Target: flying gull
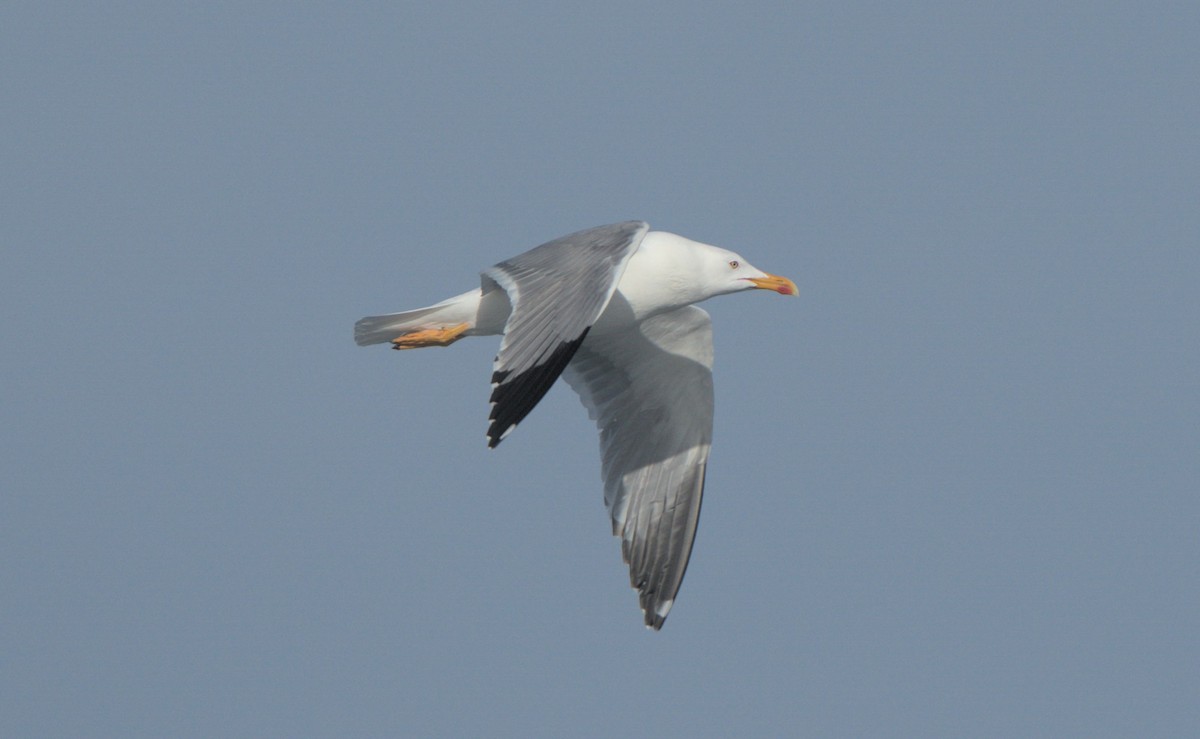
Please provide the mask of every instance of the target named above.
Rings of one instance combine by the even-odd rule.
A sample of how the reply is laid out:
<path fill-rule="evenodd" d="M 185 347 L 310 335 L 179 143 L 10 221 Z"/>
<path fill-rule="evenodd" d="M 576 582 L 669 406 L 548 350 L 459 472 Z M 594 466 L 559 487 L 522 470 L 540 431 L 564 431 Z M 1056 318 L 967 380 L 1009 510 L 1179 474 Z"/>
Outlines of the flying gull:
<path fill-rule="evenodd" d="M 736 253 L 664 232 L 650 231 L 647 222 L 632 221 L 584 230 L 544 244 L 482 272 L 481 287 L 426 308 L 360 319 L 354 327 L 357 345 L 390 343 L 395 350 L 448 345 L 466 336 L 503 335 L 493 371 L 488 447 L 495 447 L 528 415 L 561 374 L 578 394 L 599 430 L 605 502 L 648 627 L 660 630 L 675 599 L 688 564 L 699 516 L 713 423 L 712 332 L 709 314 L 692 304 L 720 295 L 757 288 L 795 296 L 798 288 L 790 279 L 761 272 Z"/>

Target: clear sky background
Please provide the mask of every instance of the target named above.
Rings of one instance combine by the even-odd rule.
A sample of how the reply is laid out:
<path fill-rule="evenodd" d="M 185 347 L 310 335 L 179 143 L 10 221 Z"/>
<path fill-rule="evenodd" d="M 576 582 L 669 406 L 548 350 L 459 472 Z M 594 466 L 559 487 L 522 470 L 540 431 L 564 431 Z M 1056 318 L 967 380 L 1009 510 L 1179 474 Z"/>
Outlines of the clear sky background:
<path fill-rule="evenodd" d="M 0 734 L 7 736 L 1180 736 L 1200 729 L 1200 12 L 1191 2 L 612 3 L 5 3 L 0 13 L 0 239 Z M 560 385 L 497 451 L 484 445 L 493 338 L 405 354 L 353 345 L 352 324 L 359 316 L 423 306 L 477 285 L 479 269 L 576 229 L 634 218 L 731 250 L 800 284 L 800 300 L 760 293 L 715 299 L 717 416 L 703 517 L 688 577 L 663 632 L 646 632 L 602 504 L 596 434 L 574 394 Z"/>

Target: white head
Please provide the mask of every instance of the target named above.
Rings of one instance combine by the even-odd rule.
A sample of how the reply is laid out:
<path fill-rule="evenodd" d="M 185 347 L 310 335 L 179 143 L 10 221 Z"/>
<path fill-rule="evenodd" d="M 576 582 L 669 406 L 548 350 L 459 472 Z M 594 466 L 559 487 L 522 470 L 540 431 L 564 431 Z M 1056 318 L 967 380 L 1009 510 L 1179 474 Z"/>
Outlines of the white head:
<path fill-rule="evenodd" d="M 667 304 L 666 293 L 673 297 L 669 302 L 679 305 L 692 304 L 715 296 L 751 289 L 769 289 L 784 295 L 798 295 L 796 285 L 790 279 L 766 273 L 756 268 L 735 252 L 690 240 L 667 232 L 652 231 L 647 233 L 635 257 L 654 265 L 646 272 L 666 294 L 657 296 L 657 303 Z"/>

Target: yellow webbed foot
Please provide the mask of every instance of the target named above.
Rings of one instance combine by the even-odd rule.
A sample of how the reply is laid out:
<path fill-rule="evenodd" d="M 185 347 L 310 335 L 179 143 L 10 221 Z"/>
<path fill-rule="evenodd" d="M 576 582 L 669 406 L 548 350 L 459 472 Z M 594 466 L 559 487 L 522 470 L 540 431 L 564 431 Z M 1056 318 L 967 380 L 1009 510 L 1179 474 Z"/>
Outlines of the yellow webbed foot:
<path fill-rule="evenodd" d="M 392 348 L 397 350 L 421 348 L 433 346 L 447 346 L 460 338 L 470 327 L 470 323 L 462 323 L 454 326 L 432 329 L 425 329 L 412 332 L 391 340 Z"/>

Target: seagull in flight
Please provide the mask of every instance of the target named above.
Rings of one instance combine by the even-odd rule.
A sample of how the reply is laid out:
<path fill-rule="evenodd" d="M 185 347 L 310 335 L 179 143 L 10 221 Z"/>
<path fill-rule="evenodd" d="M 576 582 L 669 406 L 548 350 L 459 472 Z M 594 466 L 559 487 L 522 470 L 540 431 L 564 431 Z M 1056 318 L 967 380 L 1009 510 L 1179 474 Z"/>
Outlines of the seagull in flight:
<path fill-rule="evenodd" d="M 576 392 L 599 429 L 604 500 L 648 628 L 660 630 L 672 606 L 685 574 L 697 527 L 713 428 L 712 331 L 710 316 L 694 304 L 716 296 L 759 288 L 794 297 L 798 291 L 794 281 L 756 269 L 737 253 L 650 228 L 646 222 L 630 221 L 583 230 L 546 243 L 482 271 L 480 287 L 425 308 L 363 318 L 354 325 L 358 345 L 387 344 L 399 350 L 448 345 L 467 336 L 503 336 L 493 367 L 487 446 L 495 447 L 529 414 L 561 375 Z"/>

